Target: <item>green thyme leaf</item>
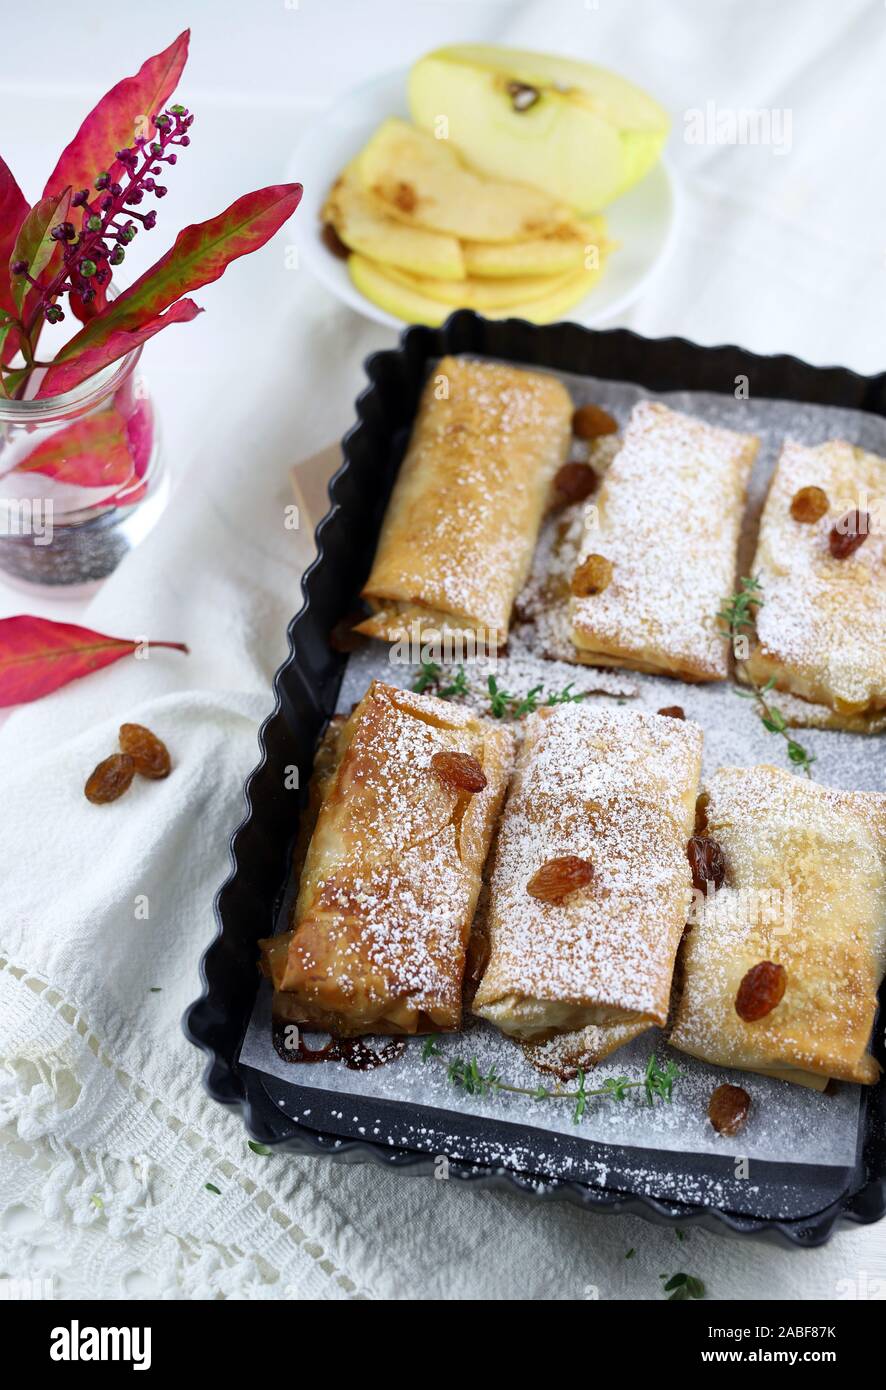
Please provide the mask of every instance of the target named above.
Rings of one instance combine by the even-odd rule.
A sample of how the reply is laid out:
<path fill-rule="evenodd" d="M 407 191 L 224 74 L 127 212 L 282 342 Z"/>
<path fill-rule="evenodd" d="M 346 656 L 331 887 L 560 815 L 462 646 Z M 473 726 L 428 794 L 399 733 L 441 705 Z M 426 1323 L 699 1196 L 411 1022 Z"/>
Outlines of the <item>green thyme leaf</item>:
<path fill-rule="evenodd" d="M 496 718 L 506 718 L 509 706 L 517 698 L 505 690 L 499 689 L 495 676 L 489 675 L 487 685 L 490 698 L 491 715 Z"/>
<path fill-rule="evenodd" d="M 420 665 L 420 669 L 412 685 L 412 690 L 416 693 L 423 693 L 430 687 L 435 686 L 442 672 L 442 667 L 435 662 L 423 660 Z"/>
<path fill-rule="evenodd" d="M 761 722 L 766 730 L 781 736 L 786 739 L 788 758 L 791 764 L 802 769 L 810 778 L 812 764 L 815 760 L 800 743 L 790 737 L 787 731 L 787 721 L 779 709 L 767 703 L 766 697 L 775 686 L 775 677 L 770 677 L 763 686 L 757 686 L 744 667 L 743 678 L 750 687 L 749 691 L 736 691 L 741 697 L 754 699 L 759 707 Z M 717 616 L 726 626 L 734 651 L 736 637 L 746 628 L 749 632 L 755 628 L 755 613 L 764 603 L 759 577 L 745 577 L 740 580 L 740 588 L 726 603 Z"/>
<path fill-rule="evenodd" d="M 547 706 L 553 706 L 564 703 L 583 701 L 587 696 L 587 692 L 577 692 L 573 693 L 572 689 L 574 682 L 569 682 L 562 691 L 550 693 L 546 702 Z"/>
<path fill-rule="evenodd" d="M 455 696 L 465 696 L 469 694 L 470 688 L 465 674 L 464 667 L 460 665 L 456 674 L 451 683 L 445 687 L 440 689 L 438 693 L 439 697 L 445 699 Z"/>

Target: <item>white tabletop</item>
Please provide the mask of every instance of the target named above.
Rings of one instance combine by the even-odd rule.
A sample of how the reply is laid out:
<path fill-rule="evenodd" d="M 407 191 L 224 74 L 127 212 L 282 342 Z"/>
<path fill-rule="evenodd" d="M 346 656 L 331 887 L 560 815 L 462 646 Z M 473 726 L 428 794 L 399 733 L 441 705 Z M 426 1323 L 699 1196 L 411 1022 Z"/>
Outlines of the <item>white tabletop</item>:
<path fill-rule="evenodd" d="M 872 0 L 788 0 L 776 7 L 763 0 L 549 0 L 544 4 L 375 0 L 272 0 L 260 6 L 225 0 L 154 0 L 146 7 L 34 0 L 23 23 L 6 22 L 0 61 L 0 136 L 4 156 L 32 200 L 87 107 L 111 82 L 171 40 L 190 14 L 193 51 L 180 95 L 198 114 L 193 145 L 161 210 L 163 250 L 179 227 L 215 213 L 248 188 L 297 176 L 290 155 L 311 114 L 357 83 L 446 41 L 494 39 L 595 59 L 647 85 L 675 115 L 669 151 L 682 187 L 683 213 L 679 242 L 666 273 L 622 322 L 650 335 L 680 334 L 704 343 L 737 342 L 760 352 L 789 351 L 816 363 L 835 362 L 872 373 L 886 366 L 883 328 L 886 287 L 886 185 L 881 177 L 886 108 L 886 9 Z M 270 248 L 233 266 L 222 283 L 195 294 L 208 311 L 193 324 L 166 332 L 145 350 L 144 363 L 162 421 L 166 453 L 178 485 L 194 484 L 215 459 L 254 470 L 255 491 L 284 496 L 288 466 L 341 435 L 351 421 L 365 351 L 392 344 L 396 336 L 337 305 L 302 273 L 282 270 L 286 232 Z M 627 1277 L 616 1251 L 645 1243 L 652 1271 L 663 1258 L 703 1275 L 712 1298 L 886 1297 L 886 1225 L 840 1234 L 825 1251 L 792 1254 L 693 1234 L 690 1254 L 676 1253 L 674 1237 L 625 1220 L 620 1227 L 586 1217 L 587 1268 L 580 1277 L 559 1267 L 557 1233 L 563 1217 L 507 1199 L 501 1217 L 539 1243 L 548 1297 L 659 1297 L 655 1275 Z M 685 115 L 711 101 L 721 109 L 764 108 L 791 113 L 791 149 L 697 146 L 684 141 Z M 489 1285 L 473 1258 L 464 1193 L 441 1196 L 454 1297 L 482 1296 Z M 82 602 L 24 596 L 0 581 L 0 616 L 25 611 L 76 622 L 86 610 Z M 393 1249 L 403 1240 L 394 1197 L 374 1238 Z M 404 1274 L 400 1284 L 365 1276 L 370 1294 L 421 1297 Z M 342 1191 L 337 1207 L 354 1240 L 371 1239 Z M 65 1285 L 73 1293 L 109 1292 L 75 1271 Z M 494 1296 L 525 1296 L 498 1271 Z M 62 1228 L 46 1221 L 47 1248 L 63 1242 Z M 126 265 L 133 275 L 146 265 L 144 244 Z M 277 647 L 266 657 L 269 671 L 283 651 L 282 624 Z M 420 1279 L 422 1260 L 416 1252 L 408 1268 Z M 286 578 L 296 602 L 295 568 Z"/>

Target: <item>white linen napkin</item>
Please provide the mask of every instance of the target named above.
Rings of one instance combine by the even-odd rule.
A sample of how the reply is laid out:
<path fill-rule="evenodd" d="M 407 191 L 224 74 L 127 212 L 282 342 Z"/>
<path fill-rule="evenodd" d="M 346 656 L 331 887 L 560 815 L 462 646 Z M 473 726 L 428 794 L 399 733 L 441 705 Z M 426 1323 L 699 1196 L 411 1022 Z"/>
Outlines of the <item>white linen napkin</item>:
<path fill-rule="evenodd" d="M 0 729 L 2 876 L 0 883 L 0 1229 L 0 1273 L 20 1278 L 54 1275 L 56 1288 L 99 1296 L 658 1299 L 661 1271 L 687 1270 L 704 1279 L 713 1298 L 865 1297 L 884 1284 L 883 1241 L 873 1229 L 853 1230 L 805 1256 L 693 1233 L 689 1245 L 632 1217 L 602 1221 L 572 1208 L 359 1166 L 250 1152 L 240 1120 L 204 1098 L 199 1079 L 204 1060 L 180 1034 L 180 1013 L 198 992 L 197 961 L 213 931 L 211 898 L 228 871 L 227 839 L 243 814 L 242 783 L 257 759 L 256 726 L 271 707 L 270 677 L 285 653 L 285 625 L 299 603 L 297 541 L 285 527 L 289 465 L 340 435 L 351 422 L 365 352 L 394 342 L 394 335 L 338 306 L 305 276 L 282 277 L 273 246 L 254 260 L 258 305 L 238 305 L 264 327 L 239 395 L 227 385 L 231 350 L 200 323 L 167 348 L 181 375 L 159 374 L 158 411 L 175 419 L 170 435 L 190 453 L 188 469 L 160 526 L 106 584 L 82 620 L 107 633 L 187 641 L 190 657 L 158 650 L 145 663 L 128 659 L 17 712 Z M 707 342 L 726 340 L 874 370 L 881 366 L 886 188 L 872 176 L 886 114 L 883 7 L 863 3 L 762 5 L 569 0 L 509 13 L 508 41 L 598 60 L 649 86 L 675 113 L 672 155 L 684 185 L 684 226 L 671 264 L 625 322 L 652 335 L 675 332 Z M 683 112 L 710 99 L 725 105 L 789 107 L 793 113 L 793 152 L 683 145 Z M 114 746 L 123 720 L 145 722 L 168 742 L 175 769 L 163 783 L 137 782 L 119 803 L 95 808 L 83 798 L 84 777 Z M 439 41 L 427 13 L 415 41 L 415 54 Z"/>

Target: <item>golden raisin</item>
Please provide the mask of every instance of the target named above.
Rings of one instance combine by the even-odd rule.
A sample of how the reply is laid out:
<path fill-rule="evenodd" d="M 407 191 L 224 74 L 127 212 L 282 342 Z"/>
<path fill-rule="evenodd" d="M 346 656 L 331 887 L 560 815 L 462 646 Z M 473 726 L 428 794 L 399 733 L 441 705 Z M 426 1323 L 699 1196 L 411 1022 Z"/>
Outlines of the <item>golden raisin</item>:
<path fill-rule="evenodd" d="M 166 746 L 154 733 L 140 724 L 127 723 L 120 726 L 119 735 L 120 746 L 123 752 L 131 757 L 136 771 L 142 776 L 155 780 L 164 778 L 169 774 L 171 767 L 170 755 Z"/>
<path fill-rule="evenodd" d="M 350 250 L 340 237 L 334 226 L 330 221 L 323 225 L 321 236 L 323 243 L 333 256 L 339 259 L 347 259 L 350 254 Z"/>
<path fill-rule="evenodd" d="M 557 903 L 570 894 L 590 884 L 593 877 L 593 867 L 588 861 L 576 856 L 569 855 L 554 858 L 545 862 L 527 882 L 527 892 L 532 896 L 544 902 Z"/>
<path fill-rule="evenodd" d="M 787 979 L 786 970 L 782 965 L 767 961 L 762 961 L 749 969 L 743 977 L 736 996 L 735 1005 L 736 1011 L 745 1022 L 755 1022 L 768 1015 L 778 1004 L 784 996 Z"/>
<path fill-rule="evenodd" d="M 102 804 L 111 802 L 117 799 L 127 791 L 135 775 L 135 765 L 132 757 L 126 752 L 112 754 L 97 765 L 85 784 L 84 792 L 88 800 L 94 804 Z"/>
<path fill-rule="evenodd" d="M 832 557 L 839 560 L 847 558 L 855 552 L 868 537 L 871 523 L 870 514 L 866 512 L 862 513 L 857 509 L 852 509 L 843 516 L 832 528 L 829 535 L 829 547 Z"/>
<path fill-rule="evenodd" d="M 574 411 L 572 422 L 573 434 L 582 439 L 592 439 L 605 435 L 616 433 L 618 429 L 618 424 L 611 414 L 601 407 L 594 404 L 585 404 Z"/>
<path fill-rule="evenodd" d="M 576 503 L 584 500 L 593 493 L 597 485 L 597 475 L 588 464 L 580 461 L 570 461 L 561 466 L 553 479 L 554 490 L 565 503 Z"/>
<path fill-rule="evenodd" d="M 434 754 L 431 760 L 431 767 L 440 780 L 452 788 L 474 794 L 483 790 L 487 785 L 487 779 L 478 760 L 471 755 L 455 751 L 442 751 Z"/>
<path fill-rule="evenodd" d="M 657 711 L 659 715 L 673 718 L 681 720 L 685 720 L 685 713 L 682 707 L 677 705 L 663 707 Z"/>
<path fill-rule="evenodd" d="M 708 1107 L 708 1117 L 713 1127 L 719 1134 L 730 1137 L 736 1134 L 743 1128 L 751 1107 L 751 1097 L 743 1088 L 727 1083 L 716 1087 L 710 1097 Z"/>
<path fill-rule="evenodd" d="M 721 847 L 717 841 L 706 836 L 695 835 L 688 840 L 687 855 L 689 860 L 694 888 L 701 892 L 707 892 L 708 884 L 712 884 L 715 892 L 721 887 L 725 878 L 725 858 Z"/>
<path fill-rule="evenodd" d="M 591 554 L 584 559 L 574 572 L 571 583 L 571 591 L 574 596 L 581 598 L 592 596 L 601 593 L 611 581 L 613 570 L 612 562 L 606 556 Z"/>
<path fill-rule="evenodd" d="M 829 508 L 829 501 L 826 493 L 820 488 L 816 486 L 806 486 L 795 492 L 790 505 L 790 515 L 796 521 L 802 524 L 813 524 L 821 519 L 827 512 Z"/>

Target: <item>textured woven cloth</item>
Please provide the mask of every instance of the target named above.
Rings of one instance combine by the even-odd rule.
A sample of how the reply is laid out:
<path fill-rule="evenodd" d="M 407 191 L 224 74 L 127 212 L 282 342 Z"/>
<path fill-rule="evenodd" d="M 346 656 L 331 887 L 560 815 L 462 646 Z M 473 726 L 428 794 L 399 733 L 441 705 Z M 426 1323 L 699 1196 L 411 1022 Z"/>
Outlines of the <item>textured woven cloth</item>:
<path fill-rule="evenodd" d="M 801 1254 L 692 1232 L 685 1243 L 634 1218 L 594 1218 L 573 1209 L 365 1167 L 251 1153 L 239 1119 L 203 1097 L 200 1056 L 180 1034 L 180 1013 L 198 991 L 197 961 L 212 931 L 211 898 L 227 871 L 227 837 L 242 815 L 242 781 L 257 758 L 256 727 L 270 707 L 269 685 L 298 596 L 299 546 L 285 525 L 289 466 L 342 434 L 351 421 L 364 355 L 395 337 L 337 305 L 305 276 L 283 268 L 287 232 L 199 299 L 209 311 L 192 326 L 174 329 L 145 354 L 178 483 L 163 522 L 86 609 L 43 601 L 39 610 L 117 634 L 187 641 L 191 656 L 158 651 L 145 662 L 128 660 L 12 715 L 0 729 L 0 1276 L 55 1279 L 55 1290 L 91 1296 L 562 1299 L 661 1298 L 659 1274 L 684 1269 L 704 1279 L 711 1298 L 884 1297 L 884 1238 L 875 1228 L 845 1232 L 823 1250 Z M 682 228 L 671 264 L 624 321 L 642 332 L 730 342 L 873 370 L 881 368 L 886 185 L 873 177 L 886 113 L 886 25 L 880 4 L 663 3 L 397 6 L 329 4 L 294 15 L 251 15 L 248 29 L 214 4 L 194 4 L 197 88 L 205 92 L 199 160 L 164 206 L 165 227 L 211 214 L 245 188 L 281 178 L 311 102 L 446 40 L 491 37 L 597 59 L 648 85 L 675 114 L 671 153 L 683 186 Z M 167 739 L 176 767 L 165 783 L 140 782 L 114 807 L 92 808 L 81 794 L 86 773 L 113 748 L 121 720 L 144 721 Z M 9 36 L 9 66 L 23 81 L 0 89 L 4 153 L 34 196 L 43 176 L 29 139 L 38 125 L 43 151 L 59 126 L 24 81 L 35 65 L 25 39 Z M 763 107 L 792 112 L 791 151 L 684 143 L 683 112 L 713 101 L 725 109 Z M 151 6 L 152 33 L 123 12 L 107 31 L 109 77 L 174 32 L 174 6 Z M 252 149 L 221 156 L 231 112 L 257 135 Z M 96 92 L 82 91 L 64 105 L 65 129 Z M 2 612 L 36 611 L 34 604 L 3 590 Z M 347 72 L 332 57 L 343 31 L 351 34 Z M 225 75 L 240 63 L 241 89 L 226 96 Z M 295 97 L 287 73 L 297 65 L 306 89 Z M 50 7 L 60 42 L 67 21 Z"/>

